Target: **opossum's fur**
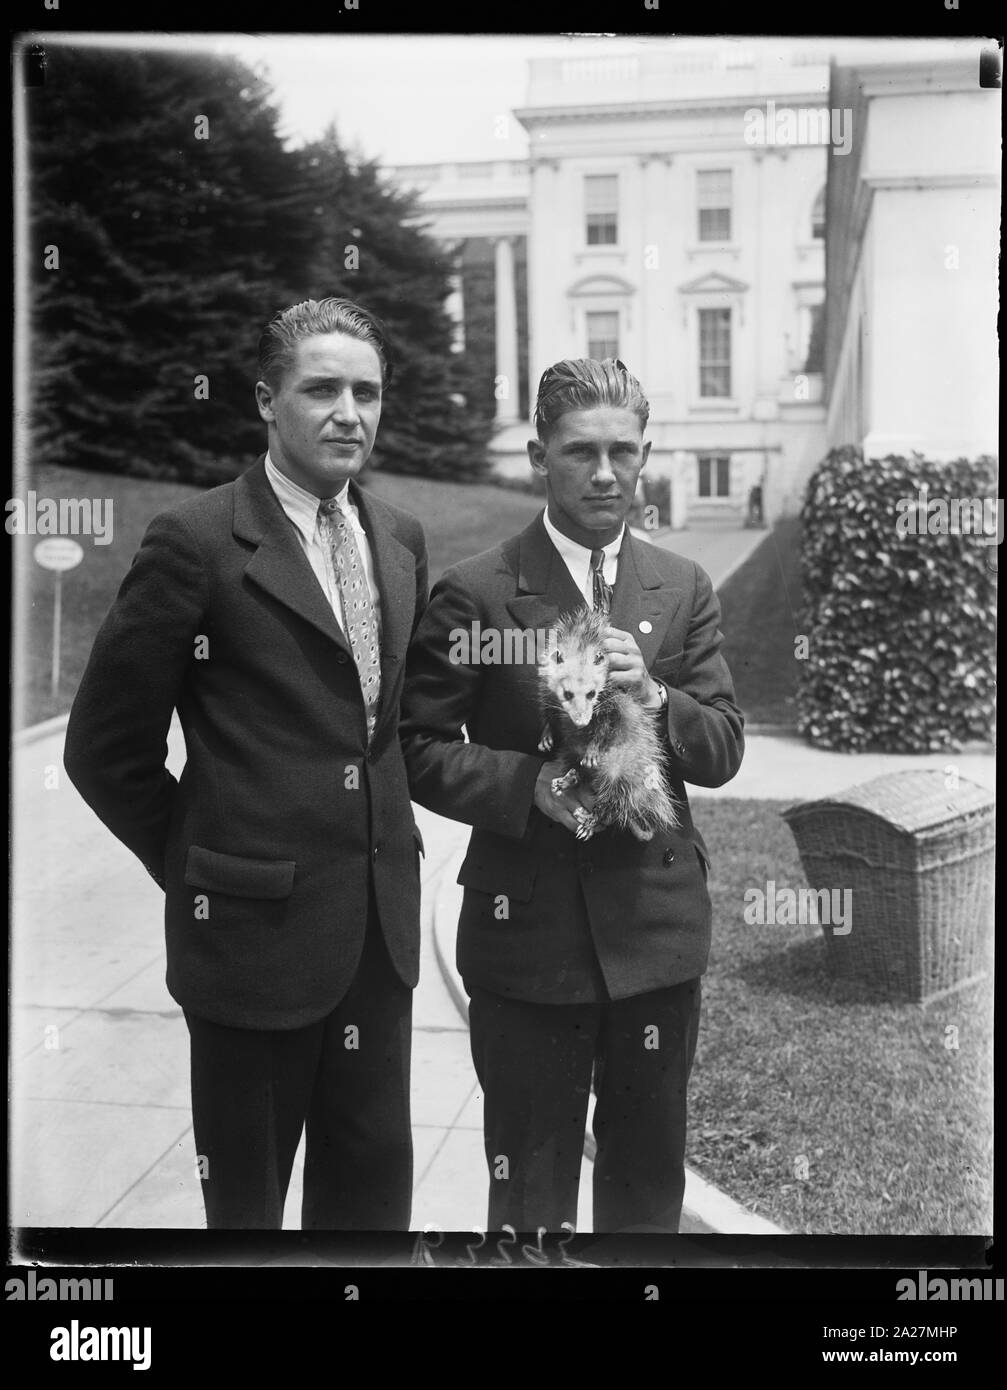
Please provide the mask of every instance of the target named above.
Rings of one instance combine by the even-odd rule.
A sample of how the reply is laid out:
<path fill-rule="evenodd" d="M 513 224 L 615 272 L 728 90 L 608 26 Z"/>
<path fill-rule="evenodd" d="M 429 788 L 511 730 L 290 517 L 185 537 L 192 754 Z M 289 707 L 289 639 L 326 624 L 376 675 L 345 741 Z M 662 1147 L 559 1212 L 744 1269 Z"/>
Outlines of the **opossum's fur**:
<path fill-rule="evenodd" d="M 545 724 L 539 750 L 552 753 L 566 768 L 565 776 L 554 779 L 553 790 L 558 792 L 580 781 L 596 795 L 592 812 L 579 811 L 577 837 L 584 840 L 606 825 L 630 831 L 640 840 L 650 840 L 656 831 L 678 828 L 680 822 L 663 771 L 664 754 L 656 720 L 628 691 L 609 684 L 609 662 L 602 643 L 609 616 L 599 611 L 585 608 L 563 616 L 549 633 L 540 661 L 541 701 Z"/>

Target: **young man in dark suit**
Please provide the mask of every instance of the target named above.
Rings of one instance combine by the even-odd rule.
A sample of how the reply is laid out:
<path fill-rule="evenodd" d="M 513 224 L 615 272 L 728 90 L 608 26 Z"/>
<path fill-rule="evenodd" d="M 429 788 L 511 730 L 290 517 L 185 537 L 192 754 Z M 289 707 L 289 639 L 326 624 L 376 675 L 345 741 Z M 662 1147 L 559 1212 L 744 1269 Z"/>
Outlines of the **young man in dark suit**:
<path fill-rule="evenodd" d="M 458 965 L 470 997 L 471 1050 L 484 1095 L 485 1148 L 490 1174 L 489 1227 L 555 1231 L 574 1224 L 589 1091 L 595 1082 L 594 1230 L 677 1230 L 683 1201 L 686 1086 L 697 1040 L 701 976 L 706 968 L 711 929 L 707 850 L 690 816 L 684 783 L 718 787 L 736 774 L 743 752 L 743 719 L 721 651 L 719 606 L 709 579 L 697 564 L 633 538 L 624 523 L 651 446 L 642 439 L 650 410 L 637 382 L 620 361 L 562 361 L 543 374 L 536 407 L 537 439 L 528 442 L 531 465 L 545 480 L 548 508 L 522 534 L 449 570 L 437 584 L 411 647 L 403 709 L 403 736 L 414 799 L 474 828 L 459 879 L 465 890 L 459 927 Z M 576 786 L 556 796 L 551 782 L 564 768 L 540 753 L 539 675 L 535 661 L 482 660 L 495 649 L 485 634 L 502 633 L 496 652 L 522 652 L 513 634 L 545 633 L 561 615 L 585 605 L 609 609 L 606 643 L 613 681 L 638 696 L 663 734 L 666 778 L 681 804 L 681 828 L 644 842 L 612 828 L 578 841 L 576 813 L 591 802 Z"/>
<path fill-rule="evenodd" d="M 183 1009 L 190 1035 L 193 1123 L 209 1228 L 279 1228 L 296 1147 L 305 1126 L 304 1229 L 408 1229 L 413 1179 L 409 1105 L 411 993 L 419 975 L 419 845 L 397 733 L 406 648 L 427 599 L 426 545 L 417 519 L 363 491 L 354 483 L 373 446 L 390 369 L 386 343 L 377 320 L 347 300 L 301 302 L 276 316 L 261 335 L 257 406 L 268 429 L 268 453 L 237 479 L 156 516 L 97 638 L 70 715 L 65 768 L 87 802 L 166 890 L 167 988 Z M 177 709 L 188 759 L 178 782 L 165 768 L 166 734 Z"/>

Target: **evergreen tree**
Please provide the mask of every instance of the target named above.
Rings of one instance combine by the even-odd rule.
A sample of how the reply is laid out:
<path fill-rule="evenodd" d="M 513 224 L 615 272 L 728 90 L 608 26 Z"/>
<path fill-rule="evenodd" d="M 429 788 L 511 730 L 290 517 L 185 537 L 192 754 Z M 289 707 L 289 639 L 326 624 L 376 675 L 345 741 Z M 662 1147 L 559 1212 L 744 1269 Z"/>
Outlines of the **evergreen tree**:
<path fill-rule="evenodd" d="M 290 156 L 283 149 L 266 84 L 246 67 L 230 59 L 163 52 L 56 48 L 51 53 L 46 83 L 28 92 L 31 169 L 33 444 L 36 458 L 71 466 L 208 482 L 235 475 L 261 447 L 262 428 L 254 407 L 255 345 L 261 324 L 288 295 L 309 248 L 289 179 Z"/>
<path fill-rule="evenodd" d="M 444 478 L 476 478 L 484 472 L 492 418 L 465 355 L 451 352 L 453 329 L 444 305 L 450 290 L 451 263 L 445 251 L 418 225 L 419 214 L 414 197 L 382 181 L 377 164 L 343 150 L 332 126 L 323 137 L 300 150 L 300 193 L 305 222 L 314 225 L 314 249 L 305 280 L 304 297 L 344 296 L 377 314 L 387 329 L 396 369 L 384 402 L 373 462 L 389 471 Z"/>
<path fill-rule="evenodd" d="M 304 150 L 287 151 L 278 132 L 278 117 L 266 81 L 237 60 L 201 53 L 55 48 L 45 83 L 27 93 L 31 168 L 32 444 L 35 459 L 69 466 L 210 483 L 234 476 L 263 448 L 263 428 L 254 406 L 255 350 L 261 326 L 276 310 L 299 300 L 333 294 L 358 300 L 386 322 L 397 368 L 384 408 L 375 460 L 390 468 L 436 477 L 475 477 L 483 467 L 492 417 L 474 389 L 470 364 L 451 352 L 452 327 L 445 311 L 450 265 L 438 245 L 418 227 L 415 201 L 382 183 L 376 164 L 342 151 L 333 131 Z"/>

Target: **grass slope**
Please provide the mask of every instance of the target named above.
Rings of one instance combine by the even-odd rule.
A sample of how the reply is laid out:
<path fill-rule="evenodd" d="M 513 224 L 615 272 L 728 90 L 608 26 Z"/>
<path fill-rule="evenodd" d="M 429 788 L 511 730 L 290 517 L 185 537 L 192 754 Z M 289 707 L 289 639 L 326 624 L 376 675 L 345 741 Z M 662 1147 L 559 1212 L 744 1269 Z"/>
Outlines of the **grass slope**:
<path fill-rule="evenodd" d="M 750 724 L 796 724 L 797 662 L 794 653 L 794 639 L 799 631 L 799 617 L 803 599 L 799 559 L 801 527 L 799 517 L 781 519 L 744 564 L 726 582 L 719 592 L 723 618 L 724 650 L 734 681 L 739 703 Z"/>

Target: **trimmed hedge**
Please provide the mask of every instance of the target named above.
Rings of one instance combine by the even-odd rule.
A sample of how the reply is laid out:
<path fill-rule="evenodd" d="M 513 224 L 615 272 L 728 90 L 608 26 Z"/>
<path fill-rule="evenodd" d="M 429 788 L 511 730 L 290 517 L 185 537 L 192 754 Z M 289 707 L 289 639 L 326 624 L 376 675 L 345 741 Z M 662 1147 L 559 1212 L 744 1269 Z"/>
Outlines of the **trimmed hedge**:
<path fill-rule="evenodd" d="M 939 464 L 915 455 L 865 460 L 860 449 L 848 446 L 832 451 L 810 479 L 802 511 L 802 563 L 805 604 L 800 630 L 808 637 L 808 657 L 799 663 L 798 728 L 817 746 L 848 752 L 876 749 L 898 753 L 959 749 L 966 741 L 992 739 L 995 711 L 994 665 L 997 546 L 983 544 L 980 535 L 942 530 L 941 511 L 953 499 L 997 499 L 996 463 L 988 457 Z M 917 534 L 898 522 L 907 515 Z M 921 490 L 925 490 L 926 506 L 919 507 Z"/>

